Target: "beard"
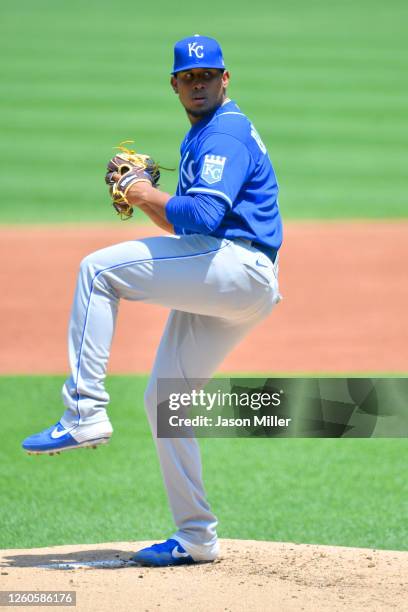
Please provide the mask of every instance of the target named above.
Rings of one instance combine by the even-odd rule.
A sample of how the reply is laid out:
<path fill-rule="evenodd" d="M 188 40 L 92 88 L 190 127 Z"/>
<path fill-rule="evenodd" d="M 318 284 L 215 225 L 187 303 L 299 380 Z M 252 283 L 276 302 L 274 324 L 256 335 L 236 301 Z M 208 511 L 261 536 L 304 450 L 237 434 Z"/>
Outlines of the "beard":
<path fill-rule="evenodd" d="M 191 116 L 195 118 L 203 118 L 211 114 L 219 107 L 221 103 L 217 103 L 210 108 L 200 110 L 194 109 L 186 109 L 187 113 Z"/>
<path fill-rule="evenodd" d="M 190 110 L 187 111 L 189 115 L 190 115 L 196 118 L 202 118 L 211 113 L 212 112 L 212 108 L 211 110 L 202 111 Z"/>

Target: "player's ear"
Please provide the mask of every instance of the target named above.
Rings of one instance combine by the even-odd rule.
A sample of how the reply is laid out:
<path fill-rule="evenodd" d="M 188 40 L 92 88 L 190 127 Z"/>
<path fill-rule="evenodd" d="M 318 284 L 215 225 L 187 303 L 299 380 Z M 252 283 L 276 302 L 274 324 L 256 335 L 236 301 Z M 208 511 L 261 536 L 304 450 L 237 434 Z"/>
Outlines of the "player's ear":
<path fill-rule="evenodd" d="M 230 77 L 230 73 L 226 70 L 225 70 L 222 75 L 222 80 L 224 89 L 225 87 L 226 89 L 229 83 Z"/>
<path fill-rule="evenodd" d="M 173 74 L 170 81 L 171 87 L 172 85 L 173 91 L 177 94 L 178 94 L 177 79 Z"/>

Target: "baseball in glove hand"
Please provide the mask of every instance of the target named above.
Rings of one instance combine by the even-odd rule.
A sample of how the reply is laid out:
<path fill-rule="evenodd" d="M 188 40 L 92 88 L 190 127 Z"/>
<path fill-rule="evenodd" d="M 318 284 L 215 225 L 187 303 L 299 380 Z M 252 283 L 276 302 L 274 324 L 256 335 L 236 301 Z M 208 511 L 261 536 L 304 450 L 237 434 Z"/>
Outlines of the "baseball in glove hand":
<path fill-rule="evenodd" d="M 128 220 L 133 214 L 133 207 L 129 203 L 126 196 L 131 186 L 138 182 L 149 182 L 153 187 L 157 187 L 160 176 L 159 166 L 150 156 L 137 153 L 133 150 L 123 146 L 134 141 L 123 141 L 118 148 L 121 152 L 116 154 L 108 163 L 105 181 L 108 184 L 113 206 L 120 216 L 122 220 Z"/>

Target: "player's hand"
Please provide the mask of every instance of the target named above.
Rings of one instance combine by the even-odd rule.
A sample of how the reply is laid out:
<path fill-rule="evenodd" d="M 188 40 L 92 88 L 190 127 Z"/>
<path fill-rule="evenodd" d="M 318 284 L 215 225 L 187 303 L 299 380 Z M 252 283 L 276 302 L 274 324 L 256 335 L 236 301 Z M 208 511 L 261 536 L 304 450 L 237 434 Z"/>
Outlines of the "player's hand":
<path fill-rule="evenodd" d="M 122 219 L 129 219 L 133 213 L 133 206 L 142 203 L 141 195 L 149 188 L 157 187 L 160 176 L 159 166 L 147 155 L 139 154 L 132 150 L 125 148 L 122 143 L 119 147 L 120 153 L 116 154 L 108 163 L 105 177 L 105 181 L 108 185 L 113 207 Z M 138 184 L 142 185 L 137 189 Z"/>

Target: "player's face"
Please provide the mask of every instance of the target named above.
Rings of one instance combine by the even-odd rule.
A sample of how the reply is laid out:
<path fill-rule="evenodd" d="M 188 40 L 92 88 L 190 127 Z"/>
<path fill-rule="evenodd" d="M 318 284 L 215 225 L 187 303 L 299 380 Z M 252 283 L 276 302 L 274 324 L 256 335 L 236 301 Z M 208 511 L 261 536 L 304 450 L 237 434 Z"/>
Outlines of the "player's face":
<path fill-rule="evenodd" d="M 192 123 L 197 122 L 206 115 L 212 112 L 224 102 L 226 95 L 225 91 L 229 81 L 229 72 L 208 68 L 195 68 L 193 69 L 179 72 L 171 78 L 171 84 L 174 90 L 179 96 L 181 102 L 188 114 Z"/>

